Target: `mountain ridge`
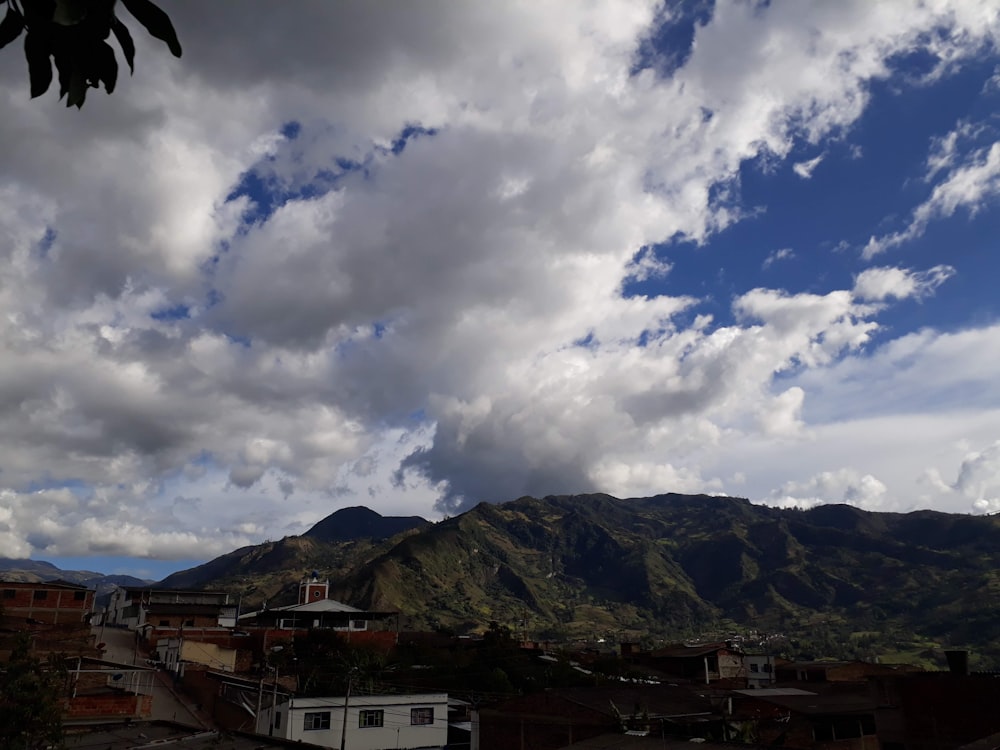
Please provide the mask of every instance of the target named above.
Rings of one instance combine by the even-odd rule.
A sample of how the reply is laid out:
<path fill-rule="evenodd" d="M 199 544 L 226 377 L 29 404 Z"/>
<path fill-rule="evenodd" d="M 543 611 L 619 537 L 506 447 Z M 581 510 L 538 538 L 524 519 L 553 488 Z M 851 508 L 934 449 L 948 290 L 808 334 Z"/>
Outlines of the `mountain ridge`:
<path fill-rule="evenodd" d="M 482 503 L 462 514 L 381 540 L 369 538 L 327 542 L 305 535 L 231 553 L 224 577 L 206 578 L 214 561 L 186 579 L 186 586 L 237 586 L 245 596 L 293 600 L 297 580 L 314 569 L 331 580 L 331 595 L 354 605 L 400 612 L 406 627 L 480 631 L 493 621 L 528 627 L 537 637 L 582 637 L 602 633 L 665 637 L 723 626 L 763 629 L 825 639 L 826 648 L 861 652 L 875 641 L 886 644 L 948 642 L 996 650 L 1000 627 L 993 614 L 1000 600 L 1000 518 L 922 511 L 880 514 L 840 504 L 804 510 L 758 506 L 743 498 L 668 493 L 646 498 L 619 499 L 606 494 L 524 497 L 501 504 Z"/>

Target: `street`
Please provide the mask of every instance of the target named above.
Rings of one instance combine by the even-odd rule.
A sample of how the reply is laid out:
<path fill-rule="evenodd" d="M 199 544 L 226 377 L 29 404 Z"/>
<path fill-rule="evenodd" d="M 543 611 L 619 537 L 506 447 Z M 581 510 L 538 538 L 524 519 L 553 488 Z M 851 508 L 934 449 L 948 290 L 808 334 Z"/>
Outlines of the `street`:
<path fill-rule="evenodd" d="M 170 720 L 199 727 L 208 727 L 209 723 L 206 718 L 198 716 L 187 697 L 175 693 L 172 689 L 172 674 L 165 670 L 157 668 L 153 691 L 152 714 L 150 718 L 155 719 Z M 123 664 L 146 666 L 144 654 L 135 652 L 135 631 L 125 629 L 105 627 L 101 636 L 101 628 L 95 628 L 95 637 L 102 638 L 107 647 L 103 659 Z"/>

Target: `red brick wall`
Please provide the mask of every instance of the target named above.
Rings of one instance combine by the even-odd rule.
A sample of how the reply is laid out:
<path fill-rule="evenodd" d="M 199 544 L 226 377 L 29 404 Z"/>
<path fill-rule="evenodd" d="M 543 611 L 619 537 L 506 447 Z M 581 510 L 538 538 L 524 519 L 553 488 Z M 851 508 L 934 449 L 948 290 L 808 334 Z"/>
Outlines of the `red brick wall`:
<path fill-rule="evenodd" d="M 20 618 L 29 618 L 48 623 L 82 622 L 85 614 L 93 610 L 94 592 L 90 590 L 82 591 L 84 598 L 79 600 L 75 598 L 77 590 L 46 586 L 42 583 L 32 584 L 7 582 L 0 584 L 0 603 L 7 617 Z M 35 599 L 35 591 L 45 591 L 45 599 Z M 14 591 L 14 596 L 9 598 L 8 591 Z"/>
<path fill-rule="evenodd" d="M 80 696 L 67 700 L 64 715 L 68 718 L 92 718 L 128 716 L 137 717 L 146 717 L 151 715 L 152 705 L 152 695 L 120 694 L 111 694 Z"/>

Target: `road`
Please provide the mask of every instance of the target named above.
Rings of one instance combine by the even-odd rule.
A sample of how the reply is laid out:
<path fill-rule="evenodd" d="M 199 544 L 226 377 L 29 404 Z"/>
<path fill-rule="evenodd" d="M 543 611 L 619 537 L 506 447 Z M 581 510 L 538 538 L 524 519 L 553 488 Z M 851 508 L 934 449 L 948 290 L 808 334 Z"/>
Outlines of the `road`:
<path fill-rule="evenodd" d="M 200 715 L 186 696 L 175 692 L 172 688 L 172 676 L 167 670 L 157 669 L 153 688 L 152 719 L 170 720 L 199 727 L 210 727 L 206 716 Z M 107 647 L 103 659 L 123 664 L 134 664 L 145 666 L 145 657 L 141 652 L 137 653 L 135 646 L 135 632 L 131 630 L 107 627 L 101 636 L 99 628 L 95 630 L 95 635 L 103 640 Z"/>

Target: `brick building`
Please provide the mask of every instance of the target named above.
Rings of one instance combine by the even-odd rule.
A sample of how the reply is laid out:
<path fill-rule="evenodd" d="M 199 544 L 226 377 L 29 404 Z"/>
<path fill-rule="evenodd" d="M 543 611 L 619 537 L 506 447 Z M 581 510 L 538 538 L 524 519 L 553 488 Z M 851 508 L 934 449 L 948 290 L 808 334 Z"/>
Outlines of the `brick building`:
<path fill-rule="evenodd" d="M 20 622 L 30 626 L 37 623 L 59 624 L 88 622 L 93 612 L 95 591 L 82 586 L 62 581 L 45 582 L 0 582 L 0 606 L 9 626 L 17 627 Z"/>

